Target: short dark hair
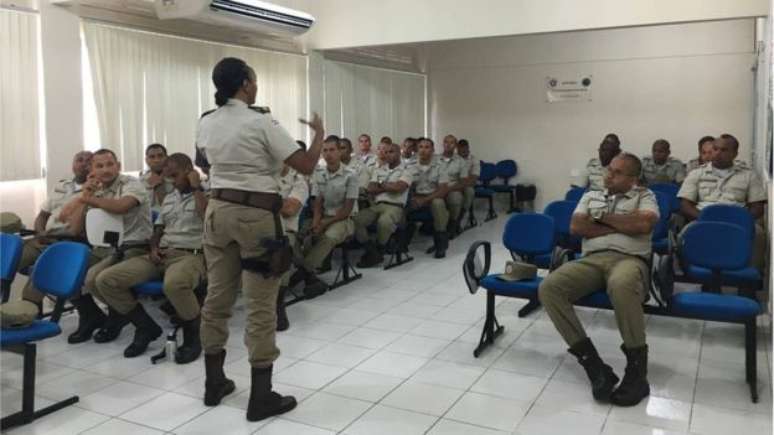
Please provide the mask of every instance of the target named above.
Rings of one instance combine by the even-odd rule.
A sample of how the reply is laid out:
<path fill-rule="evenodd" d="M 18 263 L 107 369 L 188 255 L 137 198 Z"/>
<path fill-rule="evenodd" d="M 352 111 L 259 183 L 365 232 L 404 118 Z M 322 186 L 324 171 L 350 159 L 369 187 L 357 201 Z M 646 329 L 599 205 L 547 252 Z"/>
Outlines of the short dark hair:
<path fill-rule="evenodd" d="M 173 163 L 177 166 L 182 169 L 186 169 L 191 170 L 193 169 L 193 163 L 189 156 L 183 153 L 173 153 L 166 158 L 165 165 Z"/>
<path fill-rule="evenodd" d="M 420 139 L 419 138 L 418 143 L 422 141 L 426 141 L 429 142 L 434 148 L 434 141 L 432 139 L 425 137 L 424 137 Z"/>
<path fill-rule="evenodd" d="M 113 157 L 115 161 L 119 161 L 115 153 L 111 150 L 106 148 L 103 148 L 98 150 L 93 153 L 93 156 L 109 154 Z"/>
<path fill-rule="evenodd" d="M 153 143 L 149 145 L 148 145 L 145 150 L 145 155 L 147 156 L 149 152 L 155 149 L 159 149 L 163 151 L 164 155 L 167 156 L 168 154 L 167 150 L 165 146 L 159 143 Z"/>
<path fill-rule="evenodd" d="M 698 149 L 701 153 L 701 149 L 704 143 L 708 142 L 712 142 L 716 139 L 712 136 L 706 135 L 708 136 L 703 136 L 698 142 Z"/>
<path fill-rule="evenodd" d="M 324 142 L 334 142 L 338 145 L 341 139 L 338 136 L 334 135 L 330 135 L 325 138 Z"/>
<path fill-rule="evenodd" d="M 469 143 L 467 139 L 460 139 L 458 142 L 458 146 L 469 146 Z"/>
<path fill-rule="evenodd" d="M 384 136 L 380 139 L 380 143 L 392 144 L 393 143 L 392 139 L 388 136 Z"/>
<path fill-rule="evenodd" d="M 347 145 L 351 150 L 352 148 L 352 144 L 351 140 L 345 137 L 340 139 L 340 145 L 345 144 L 343 145 Z"/>
<path fill-rule="evenodd" d="M 371 138 L 369 134 L 363 133 L 358 136 L 359 139 L 363 137 L 366 137 L 370 142 L 371 140 Z"/>
<path fill-rule="evenodd" d="M 670 149 L 670 144 L 667 140 L 663 139 L 658 139 L 653 143 L 652 147 L 654 148 L 658 145 L 662 146 L 666 146 L 667 149 Z"/>
<path fill-rule="evenodd" d="M 620 142 L 621 144 L 619 137 L 614 133 L 609 133 L 604 137 L 603 142 L 610 142 L 617 146 L 618 147 L 620 147 Z"/>
<path fill-rule="evenodd" d="M 719 139 L 722 139 L 727 141 L 732 145 L 737 152 L 739 147 L 739 143 L 738 141 L 733 135 L 724 133 L 719 136 Z"/>
<path fill-rule="evenodd" d="M 615 157 L 618 158 L 626 159 L 630 165 L 630 169 L 632 169 L 628 175 L 633 176 L 640 178 L 642 173 L 642 164 L 640 159 L 636 155 L 626 152 L 621 152 Z"/>

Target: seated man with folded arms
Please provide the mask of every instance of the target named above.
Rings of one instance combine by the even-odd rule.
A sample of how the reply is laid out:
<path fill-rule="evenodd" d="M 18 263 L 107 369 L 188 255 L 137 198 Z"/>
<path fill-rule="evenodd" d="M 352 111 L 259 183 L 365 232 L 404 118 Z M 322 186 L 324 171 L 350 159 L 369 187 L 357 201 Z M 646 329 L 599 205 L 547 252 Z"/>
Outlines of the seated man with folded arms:
<path fill-rule="evenodd" d="M 646 185 L 661 183 L 681 184 L 685 178 L 686 172 L 684 165 L 681 161 L 670 156 L 670 143 L 664 139 L 657 139 L 652 146 L 652 156 L 646 156 L 642 158 L 643 172 L 643 179 Z"/>
<path fill-rule="evenodd" d="M 589 190 L 596 190 L 600 191 L 605 189 L 604 182 L 605 176 L 608 166 L 614 157 L 618 155 L 621 151 L 619 138 L 616 134 L 610 133 L 605 136 L 598 149 L 598 157 L 590 159 L 586 166 L 586 180 L 581 187 L 585 187 Z"/>
<path fill-rule="evenodd" d="M 385 165 L 373 169 L 368 189 L 369 194 L 373 196 L 373 205 L 367 209 L 361 210 L 354 219 L 356 232 L 356 239 L 362 244 L 366 244 L 366 250 L 356 266 L 361 268 L 374 267 L 382 262 L 386 247 L 390 238 L 404 218 L 404 211 L 410 187 L 414 178 L 412 169 L 401 164 L 399 147 L 395 144 L 391 144 L 384 149 Z M 377 233 L 375 242 L 369 242 L 368 226 L 376 222 Z"/>
<path fill-rule="evenodd" d="M 591 383 L 593 397 L 600 401 L 608 401 L 620 406 L 633 406 L 650 394 L 647 378 L 647 361 L 648 347 L 646 343 L 644 314 L 642 306 L 649 288 L 650 273 L 649 264 L 652 231 L 659 218 L 658 206 L 654 193 L 638 184 L 641 173 L 641 162 L 634 154 L 622 153 L 613 159 L 605 175 L 605 191 L 589 191 L 583 195 L 572 217 L 571 232 L 582 237 L 583 258 L 562 265 L 544 279 L 539 288 L 539 299 L 554 325 L 569 347 L 569 352 L 576 357 L 585 370 Z M 623 380 L 615 391 L 618 379 L 611 367 L 603 362 L 580 322 L 573 308 L 573 303 L 584 296 L 605 289 L 614 308 L 617 325 L 623 341 L 621 348 L 627 359 Z"/>
<path fill-rule="evenodd" d="M 133 257 L 105 269 L 97 277 L 96 283 L 99 294 L 110 307 L 129 319 L 136 329 L 133 341 L 124 351 L 124 356 L 129 358 L 141 355 L 147 350 L 148 345 L 162 334 L 162 329 L 147 313 L 131 291 L 132 287 L 147 281 L 163 279 L 163 292 L 174 308 L 181 321 L 184 341 L 174 354 L 176 364 L 187 364 L 197 359 L 202 350 L 199 336 L 200 306 L 194 292 L 206 277 L 204 257 L 202 249 L 203 219 L 208 200 L 202 189 L 199 174 L 193 167 L 191 159 L 183 153 L 175 153 L 166 158 L 165 171 L 173 181 L 175 190 L 166 196 L 154 228 L 153 236 L 150 241 L 150 254 Z"/>
<path fill-rule="evenodd" d="M 299 223 L 301 212 L 309 197 L 309 185 L 306 177 L 285 164 L 280 174 L 279 181 L 279 192 L 283 201 L 280 213 L 284 230 L 293 251 L 294 263 L 297 264 L 301 262 L 302 256 L 299 237 Z M 289 329 L 289 322 L 286 311 L 285 298 L 288 288 L 293 266 L 283 274 L 278 294 L 277 305 L 277 331 L 283 331 Z M 303 141 L 296 141 L 305 152 L 307 147 Z"/>
<path fill-rule="evenodd" d="M 19 270 L 32 266 L 45 249 L 59 238 L 72 238 L 78 236 L 70 231 L 66 223 L 58 218 L 64 205 L 80 194 L 90 172 L 92 155 L 91 151 L 82 151 L 75 154 L 72 163 L 73 178 L 59 180 L 43 204 L 34 222 L 35 237 L 24 241 L 22 253 L 18 266 Z M 26 283 L 22 293 L 22 298 L 37 305 L 42 308 L 43 295 L 35 289 L 30 278 Z"/>
<path fill-rule="evenodd" d="M 715 139 L 713 136 L 703 136 L 698 143 L 698 147 L 699 157 L 692 159 L 687 163 L 686 172 L 689 173 L 707 163 L 711 162 L 714 154 L 714 145 L 713 143 Z"/>
<path fill-rule="evenodd" d="M 470 147 L 469 142 L 465 139 L 459 139 L 457 146 L 457 154 L 464 161 L 462 176 L 463 174 L 462 182 L 465 186 L 463 190 L 463 202 L 460 222 L 465 213 L 469 211 L 475 198 L 475 188 L 480 172 L 480 164 L 470 152 Z"/>
<path fill-rule="evenodd" d="M 434 257 L 439 259 L 445 257 L 445 253 L 448 247 L 448 236 L 447 229 L 449 222 L 449 212 L 446 205 L 445 198 L 448 192 L 449 178 L 443 170 L 440 159 L 434 158 L 434 145 L 432 139 L 424 138 L 418 143 L 418 160 L 414 167 L 414 176 L 413 195 L 410 206 L 411 211 L 429 206 L 433 218 L 434 244 L 426 253 L 434 253 Z"/>
<path fill-rule="evenodd" d="M 467 164 L 462 158 L 455 154 L 457 143 L 456 137 L 452 135 L 448 135 L 444 138 L 443 147 L 443 152 L 438 158 L 441 168 L 441 172 L 444 174 L 448 184 L 448 192 L 445 198 L 445 203 L 449 215 L 447 228 L 446 230 L 448 237 L 452 239 L 458 235 L 460 228 L 460 220 L 462 213 L 464 201 L 463 193 L 466 186 L 463 179 L 468 175 L 464 173 Z"/>
<path fill-rule="evenodd" d="M 305 295 L 314 296 L 324 293 L 328 286 L 314 274 L 335 247 L 354 234 L 353 213 L 357 214 L 358 181 L 354 171 L 342 164 L 336 140 L 323 143 L 322 154 L 326 162 L 326 168 L 317 168 L 311 178 L 311 195 L 314 199 L 312 205 L 313 215 L 311 229 L 311 246 L 306 246 L 303 264 L 291 279 L 291 283 L 305 281 Z"/>
<path fill-rule="evenodd" d="M 149 252 L 148 241 L 152 234 L 149 192 L 139 180 L 131 176 L 120 174 L 121 165 L 112 150 L 102 149 L 94 153 L 92 161 L 92 174 L 84 186 L 81 194 L 65 205 L 60 216 L 67 221 L 72 232 L 76 234 L 84 233 L 86 212 L 91 208 L 99 208 L 109 213 L 123 216 L 123 243 L 117 251 L 111 248 L 96 247 L 91 252 L 101 260 L 88 269 L 81 294 L 71 299 L 79 314 L 78 329 L 68 337 L 68 343 L 80 343 L 90 339 L 95 330 L 99 329 L 94 337 L 95 342 L 107 342 L 115 340 L 124 326 L 128 323 L 128 319 L 110 307 L 107 318 L 94 301 L 92 295 L 104 301 L 98 293 L 96 285 L 97 278 L 100 273 L 117 262 L 137 256 L 145 255 Z"/>
<path fill-rule="evenodd" d="M 681 213 L 689 222 L 697 219 L 702 209 L 708 205 L 717 204 L 727 204 L 736 205 L 747 208 L 756 220 L 762 217 L 767 199 L 766 191 L 760 179 L 749 167 L 735 160 L 738 154 L 738 140 L 730 134 L 724 134 L 714 140 L 713 145 L 714 149 L 712 161 L 690 172 L 678 193 L 678 197 L 681 198 Z M 765 265 L 765 232 L 757 223 L 756 225 L 751 265 L 762 270 Z"/>
<path fill-rule="evenodd" d="M 162 144 L 154 143 L 146 147 L 145 154 L 145 162 L 148 167 L 148 170 L 139 174 L 139 178 L 145 185 L 149 192 L 151 203 L 151 210 L 156 213 L 160 212 L 165 196 L 170 193 L 175 189 L 172 181 L 163 172 L 167 155 L 167 150 Z"/>

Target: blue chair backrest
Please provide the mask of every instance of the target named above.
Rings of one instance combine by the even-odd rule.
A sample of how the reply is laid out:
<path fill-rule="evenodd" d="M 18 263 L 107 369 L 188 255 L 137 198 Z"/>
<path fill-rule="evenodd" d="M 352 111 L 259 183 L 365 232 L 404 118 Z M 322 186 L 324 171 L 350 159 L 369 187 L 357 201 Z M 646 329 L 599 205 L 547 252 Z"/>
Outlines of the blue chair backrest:
<path fill-rule="evenodd" d="M 657 200 L 659 211 L 659 219 L 654 228 L 652 239 L 655 240 L 659 240 L 668 237 L 669 224 L 672 211 L 673 198 L 667 193 L 659 191 L 654 191 Z"/>
<path fill-rule="evenodd" d="M 751 242 L 743 228 L 738 225 L 721 222 L 704 222 L 696 221 L 686 227 L 681 236 L 682 243 L 681 250 L 684 260 L 690 264 L 714 270 L 738 270 L 747 266 L 751 255 Z"/>
<path fill-rule="evenodd" d="M 59 297 L 67 298 L 74 294 L 82 287 L 88 264 L 90 254 L 88 246 L 82 243 L 62 241 L 52 244 L 38 257 L 31 278 L 34 285 L 40 291 Z"/>
<path fill-rule="evenodd" d="M 0 279 L 11 281 L 14 279 L 22 252 L 23 246 L 23 240 L 19 236 L 14 234 L 0 233 Z"/>
<path fill-rule="evenodd" d="M 724 222 L 738 225 L 747 232 L 748 236 L 751 240 L 754 236 L 754 220 L 750 212 L 744 207 L 736 205 L 726 204 L 716 204 L 704 207 L 699 214 L 698 221 L 707 222 Z"/>
<path fill-rule="evenodd" d="M 572 186 L 570 190 L 568 190 L 565 196 L 565 200 L 570 201 L 579 202 L 582 196 L 588 191 L 584 188 Z"/>
<path fill-rule="evenodd" d="M 516 175 L 518 170 L 517 165 L 515 161 L 509 159 L 500 161 L 496 164 L 495 169 L 496 175 L 501 178 L 507 183 L 508 180 Z"/>
<path fill-rule="evenodd" d="M 654 183 L 649 185 L 648 184 L 648 188 L 655 193 L 656 192 L 661 192 L 666 194 L 670 197 L 672 205 L 672 211 L 679 211 L 680 207 L 680 200 L 677 196 L 680 188 L 678 185 L 670 183 Z"/>
<path fill-rule="evenodd" d="M 570 235 L 570 225 L 573 213 L 577 206 L 577 202 L 564 200 L 566 201 L 554 201 L 548 204 L 543 213 L 552 217 L 555 224 L 555 231 L 561 235 Z"/>
<path fill-rule="evenodd" d="M 153 210 L 151 210 L 151 222 L 154 223 L 155 223 L 158 218 L 159 214 L 161 214 L 157 211 Z"/>
<path fill-rule="evenodd" d="M 483 185 L 487 185 L 493 180 L 497 177 L 496 166 L 494 163 L 489 163 L 481 161 L 480 164 L 480 170 L 479 179 Z"/>
<path fill-rule="evenodd" d="M 507 249 L 517 254 L 528 256 L 545 254 L 549 253 L 554 249 L 556 238 L 555 226 L 553 218 L 547 215 L 534 213 L 522 213 L 513 215 L 506 224 L 503 235 L 503 243 Z"/>

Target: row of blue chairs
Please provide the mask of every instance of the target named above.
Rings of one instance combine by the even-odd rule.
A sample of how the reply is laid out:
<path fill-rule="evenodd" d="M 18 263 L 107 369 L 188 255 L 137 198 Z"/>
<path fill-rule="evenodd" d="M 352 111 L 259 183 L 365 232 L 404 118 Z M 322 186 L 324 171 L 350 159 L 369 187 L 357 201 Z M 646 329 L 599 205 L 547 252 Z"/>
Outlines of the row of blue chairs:
<path fill-rule="evenodd" d="M 747 270 L 752 248 L 750 222 L 740 218 L 740 209 L 750 215 L 744 208 L 732 206 L 714 206 L 706 208 L 698 221 L 685 229 L 673 250 L 667 250 L 656 264 L 653 285 L 649 292 L 655 303 L 644 304 L 644 310 L 650 314 L 744 324 L 745 329 L 746 373 L 753 402 L 758 400 L 756 381 L 756 317 L 763 311 L 753 294 L 740 285 L 750 283 L 736 279 Z M 569 222 L 575 202 L 560 201 L 548 205 L 544 214 L 525 213 L 512 216 L 506 225 L 502 240 L 503 244 L 513 257 L 552 269 L 558 266 L 557 251 L 568 260 L 579 254 L 570 247 L 562 247 L 563 240 L 569 233 Z M 489 242 L 477 241 L 470 247 L 462 269 L 470 290 L 473 294 L 480 286 L 487 290 L 486 318 L 480 341 L 473 354 L 477 357 L 504 331 L 495 315 L 495 296 L 515 297 L 528 300 L 518 314 L 523 316 L 539 307 L 538 294 L 541 277 L 528 281 L 510 282 L 499 279 L 498 274 L 489 274 L 491 259 L 491 247 Z M 674 293 L 674 252 L 688 268 L 687 274 L 690 282 L 700 283 L 716 291 L 703 291 Z M 604 288 L 576 301 L 577 305 L 598 308 L 613 309 Z M 739 295 L 725 295 L 718 291 L 721 285 L 735 286 L 740 289 Z M 668 195 L 657 193 L 660 208 L 671 209 L 671 203 Z M 661 241 L 654 238 L 654 247 Z"/>

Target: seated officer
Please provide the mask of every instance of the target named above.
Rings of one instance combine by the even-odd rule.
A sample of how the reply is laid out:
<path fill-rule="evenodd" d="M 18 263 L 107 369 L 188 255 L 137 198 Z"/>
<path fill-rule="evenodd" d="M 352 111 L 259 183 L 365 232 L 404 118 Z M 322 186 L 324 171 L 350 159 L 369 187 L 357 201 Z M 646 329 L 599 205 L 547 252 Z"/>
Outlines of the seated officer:
<path fill-rule="evenodd" d="M 648 261 L 651 254 L 651 234 L 659 216 L 655 195 L 647 189 L 637 185 L 641 172 L 641 161 L 633 154 L 623 153 L 613 159 L 605 177 L 606 191 L 588 191 L 581 199 L 572 217 L 571 232 L 582 237 L 583 255 L 581 259 L 564 264 L 545 278 L 539 289 L 539 298 L 555 327 L 569 346 L 569 352 L 576 357 L 585 370 L 591 383 L 594 398 L 622 406 L 634 406 L 650 393 L 647 378 L 647 351 L 644 316 L 642 306 L 648 290 L 649 270 Z M 619 331 L 623 339 L 622 350 L 626 356 L 627 364 L 621 384 L 613 391 L 618 379 L 611 367 L 603 362 L 578 319 L 572 305 L 577 299 L 601 289 L 605 288 L 614 308 Z"/>
<path fill-rule="evenodd" d="M 724 134 L 713 141 L 714 152 L 712 161 L 689 173 L 677 195 L 681 200 L 681 214 L 689 221 L 695 220 L 703 208 L 712 204 L 731 204 L 746 207 L 757 221 L 764 213 L 764 205 L 767 200 L 766 192 L 758 176 L 749 167 L 734 160 L 738 154 L 738 141 L 733 135 Z M 765 231 L 757 225 L 751 264 L 762 270 L 764 265 L 765 237 Z"/>
<path fill-rule="evenodd" d="M 413 164 L 416 162 L 417 140 L 411 137 L 406 137 L 401 146 L 401 159 L 404 164 Z"/>
<path fill-rule="evenodd" d="M 352 158 L 352 142 L 347 138 L 341 138 L 339 142 L 339 148 L 341 152 L 341 163 L 353 171 L 356 175 L 358 180 L 359 193 L 358 208 L 366 208 L 368 205 L 368 198 L 367 189 L 370 178 L 370 171 L 361 160 Z"/>
<path fill-rule="evenodd" d="M 468 175 L 464 172 L 468 163 L 454 153 L 457 146 L 457 140 L 455 136 L 451 135 L 447 135 L 444 139 L 443 146 L 443 152 L 438 158 L 441 168 L 441 172 L 444 174 L 448 184 L 448 192 L 445 198 L 445 204 L 449 214 L 447 229 L 448 237 L 453 238 L 459 233 L 460 222 L 463 206 L 463 192 L 466 186 L 463 180 Z"/>
<path fill-rule="evenodd" d="M 174 357 L 177 364 L 186 364 L 197 359 L 202 350 L 199 336 L 200 306 L 194 292 L 206 276 L 204 257 L 202 249 L 203 218 L 207 205 L 207 198 L 201 187 L 199 173 L 195 170 L 189 157 L 181 153 L 175 153 L 166 158 L 165 171 L 173 182 L 176 190 L 166 196 L 154 228 L 154 232 L 150 242 L 150 254 L 133 257 L 105 269 L 97 277 L 96 283 L 99 294 L 110 307 L 129 319 L 136 328 L 133 342 L 124 350 L 124 356 L 128 358 L 139 356 L 145 352 L 149 344 L 161 335 L 162 330 L 137 301 L 130 288 L 144 282 L 164 278 L 163 292 L 174 308 L 181 321 L 184 340 L 182 346 L 176 350 Z"/>
<path fill-rule="evenodd" d="M 643 172 L 643 178 L 646 184 L 664 183 L 681 184 L 685 178 L 686 173 L 684 165 L 680 160 L 670 157 L 670 146 L 669 142 L 663 139 L 657 139 L 652 146 L 652 156 L 647 156 L 642 158 Z"/>
<path fill-rule="evenodd" d="M 617 135 L 611 133 L 606 135 L 599 147 L 598 152 L 598 158 L 591 158 L 587 164 L 586 169 L 587 182 L 582 187 L 586 187 L 590 190 L 596 190 L 600 191 L 605 189 L 604 183 L 605 173 L 608 166 L 614 157 L 618 155 L 621 151 L 620 146 L 620 141 Z"/>
<path fill-rule="evenodd" d="M 166 177 L 163 171 L 167 154 L 167 149 L 161 144 L 155 143 L 148 146 L 145 151 L 145 162 L 149 169 L 139 174 L 140 181 L 144 183 L 149 192 L 151 203 L 151 210 L 157 213 L 161 211 L 160 210 L 166 195 L 175 190 L 172 181 Z"/>
<path fill-rule="evenodd" d="M 448 243 L 447 227 L 449 222 L 449 213 L 444 199 L 448 192 L 448 176 L 443 170 L 439 159 L 434 159 L 434 145 L 431 139 L 425 138 L 418 143 L 418 159 L 414 167 L 414 176 L 413 195 L 409 209 L 416 210 L 429 206 L 433 217 L 434 245 L 427 251 L 434 254 L 434 258 L 444 258 Z"/>
<path fill-rule="evenodd" d="M 373 169 L 368 189 L 369 194 L 373 196 L 373 206 L 360 211 L 354 219 L 356 232 L 356 239 L 362 244 L 366 244 L 366 250 L 356 266 L 363 268 L 372 267 L 382 262 L 386 246 L 390 238 L 402 220 L 409 190 L 414 178 L 412 169 L 401 164 L 399 148 L 395 143 L 385 147 L 385 165 Z M 368 226 L 376 222 L 377 232 L 375 244 L 369 242 Z"/>
<path fill-rule="evenodd" d="M 465 186 L 463 190 L 463 199 L 462 212 L 460 218 L 460 222 L 464 214 L 469 211 L 475 198 L 475 185 L 478 179 L 480 172 L 480 166 L 473 155 L 470 152 L 469 142 L 465 139 L 459 139 L 457 146 L 457 153 L 464 163 L 462 172 L 463 176 L 462 181 Z"/>
<path fill-rule="evenodd" d="M 297 277 L 291 278 L 291 282 L 305 280 L 305 294 L 312 296 L 319 295 L 327 290 L 327 285 L 315 276 L 315 272 L 336 246 L 354 234 L 354 224 L 352 214 L 357 212 L 358 181 L 355 173 L 340 162 L 340 152 L 337 145 L 339 139 L 334 136 L 335 140 L 327 141 L 323 144 L 322 155 L 326 162 L 326 168 L 317 168 L 311 178 L 311 194 L 314 199 L 312 205 L 313 215 L 311 228 L 312 242 L 311 246 L 306 246 L 303 265 L 296 273 Z"/>
<path fill-rule="evenodd" d="M 91 169 L 92 152 L 88 151 L 82 151 L 75 154 L 72 163 L 73 178 L 59 180 L 51 193 L 43 204 L 34 222 L 34 229 L 36 233 L 36 237 L 24 241 L 22 253 L 18 266 L 19 270 L 32 266 L 45 249 L 58 238 L 77 236 L 71 233 L 66 223 L 59 219 L 59 215 L 64 205 L 81 193 L 84 184 Z M 22 298 L 41 307 L 43 295 L 35 289 L 30 278 L 23 289 Z"/>
<path fill-rule="evenodd" d="M 368 167 L 373 165 L 376 158 L 376 154 L 372 150 L 371 137 L 367 134 L 364 133 L 359 136 L 358 140 L 359 144 L 359 151 L 357 155 L 357 159 L 361 161 L 365 165 Z"/>
<path fill-rule="evenodd" d="M 299 223 L 301 212 L 309 197 L 309 187 L 307 178 L 285 164 L 280 174 L 279 181 L 279 193 L 284 201 L 280 213 L 282 220 L 283 228 L 293 250 L 294 263 L 299 263 L 302 256 L 299 237 Z M 289 323 L 285 307 L 285 297 L 291 275 L 290 269 L 283 275 L 278 293 L 277 306 L 277 331 L 283 331 L 289 329 Z M 296 141 L 305 152 L 307 147 L 303 141 Z"/>
<path fill-rule="evenodd" d="M 68 343 L 79 343 L 90 339 L 94 331 L 101 328 L 94 337 L 96 342 L 106 342 L 114 340 L 129 320 L 110 307 L 107 319 L 102 311 L 93 300 L 92 294 L 101 300 L 96 284 L 97 275 L 120 260 L 148 254 L 148 241 L 152 233 L 148 192 L 139 180 L 131 176 L 120 174 L 121 165 L 112 150 L 102 149 L 94 153 L 92 161 L 92 174 L 83 188 L 82 193 L 64 206 L 60 217 L 66 220 L 74 234 L 84 233 L 86 211 L 90 208 L 99 208 L 113 214 L 121 215 L 123 219 L 123 243 L 116 252 L 111 248 L 95 247 L 91 253 L 101 260 L 88 269 L 81 294 L 71 299 L 79 314 L 78 329 L 68 337 Z"/>
<path fill-rule="evenodd" d="M 690 160 L 687 165 L 687 174 L 701 166 L 712 161 L 714 150 L 714 145 L 713 143 L 715 139 L 713 136 L 704 136 L 699 140 L 698 145 L 699 157 Z"/>

